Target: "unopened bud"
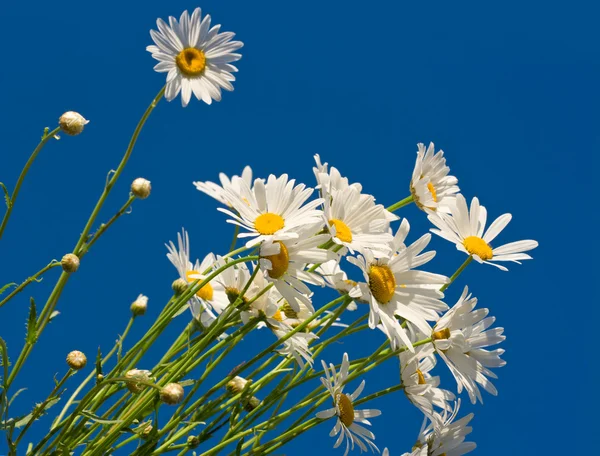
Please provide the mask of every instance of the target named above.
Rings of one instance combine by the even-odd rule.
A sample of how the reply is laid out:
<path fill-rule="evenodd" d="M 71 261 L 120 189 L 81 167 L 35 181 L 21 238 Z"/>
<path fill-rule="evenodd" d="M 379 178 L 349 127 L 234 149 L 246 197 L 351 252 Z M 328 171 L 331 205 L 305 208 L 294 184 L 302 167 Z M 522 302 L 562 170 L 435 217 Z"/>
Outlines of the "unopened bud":
<path fill-rule="evenodd" d="M 90 121 L 87 120 L 77 112 L 69 111 L 63 114 L 59 119 L 59 126 L 66 134 L 74 136 L 79 134 L 83 131 L 84 127 Z"/>
<path fill-rule="evenodd" d="M 246 386 L 248 382 L 247 380 L 242 377 L 236 376 L 226 384 L 226 390 L 231 393 L 234 394 L 238 394 L 242 392 Z"/>
<path fill-rule="evenodd" d="M 175 295 L 178 296 L 182 294 L 186 291 L 188 287 L 188 283 L 184 280 L 180 278 L 175 280 L 172 284 L 172 288 Z"/>
<path fill-rule="evenodd" d="M 80 259 L 75 255 L 71 253 L 67 253 L 69 254 L 64 255 L 61 261 L 62 270 L 68 273 L 73 273 L 77 271 L 79 267 L 80 263 Z"/>
<path fill-rule="evenodd" d="M 147 425 L 143 430 L 141 433 L 141 438 L 144 439 L 148 439 L 153 430 L 153 426 L 151 424 L 147 424 Z"/>
<path fill-rule="evenodd" d="M 86 366 L 87 362 L 87 357 L 81 352 L 76 350 L 71 352 L 67 356 L 66 361 L 69 367 L 74 370 L 78 370 L 82 369 Z"/>
<path fill-rule="evenodd" d="M 131 191 L 133 195 L 140 199 L 145 199 L 150 195 L 151 189 L 151 182 L 143 178 L 138 178 L 133 181 L 131 187 Z"/>
<path fill-rule="evenodd" d="M 198 437 L 196 436 L 188 436 L 187 441 L 187 446 L 190 448 L 195 448 L 199 445 L 200 441 Z"/>
<path fill-rule="evenodd" d="M 174 405 L 179 403 L 183 400 L 184 394 L 184 389 L 180 384 L 176 383 L 168 383 L 160 392 L 160 400 L 164 403 L 170 405 Z"/>
<path fill-rule="evenodd" d="M 147 386 L 136 382 L 141 380 L 146 382 L 150 382 L 153 380 L 150 371 L 146 370 L 133 369 L 128 371 L 125 375 L 126 378 L 132 380 L 125 383 L 129 391 L 135 394 L 139 393 Z"/>
<path fill-rule="evenodd" d="M 134 317 L 135 316 L 140 316 L 144 315 L 147 309 L 147 305 L 148 299 L 147 297 L 141 294 L 140 294 L 135 301 L 131 304 L 130 309 Z"/>
<path fill-rule="evenodd" d="M 244 405 L 244 409 L 248 412 L 250 412 L 257 408 L 259 405 L 260 407 L 261 401 L 256 397 L 252 396 Z"/>
<path fill-rule="evenodd" d="M 96 383 L 99 384 L 104 380 L 104 375 L 100 373 L 98 375 L 97 373 L 96 379 Z"/>

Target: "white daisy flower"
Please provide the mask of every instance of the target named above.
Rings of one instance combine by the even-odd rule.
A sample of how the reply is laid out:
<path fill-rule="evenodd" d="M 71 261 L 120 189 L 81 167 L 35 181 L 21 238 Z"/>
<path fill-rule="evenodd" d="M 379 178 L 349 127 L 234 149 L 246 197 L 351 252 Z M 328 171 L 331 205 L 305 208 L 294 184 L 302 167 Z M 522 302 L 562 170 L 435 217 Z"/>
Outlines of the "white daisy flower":
<path fill-rule="evenodd" d="M 239 185 L 239 192 L 234 191 L 232 186 L 226 190 L 227 198 L 233 208 L 237 214 L 227 209 L 218 209 L 231 217 L 228 223 L 236 224 L 250 232 L 240 233 L 238 238 L 253 237 L 246 245 L 250 247 L 266 240 L 274 241 L 298 238 L 298 230 L 307 225 L 321 224 L 322 212 L 316 209 L 324 200 L 316 199 L 302 206 L 313 192 L 313 188 L 306 188 L 304 184 L 295 185 L 295 180 L 288 180 L 288 175 L 284 174 L 278 178 L 271 174 L 266 183 L 261 179 L 255 179 L 253 189 L 239 177 L 232 178 L 232 185 Z"/>
<path fill-rule="evenodd" d="M 506 272 L 506 267 L 492 263 L 496 261 L 511 261 L 519 264 L 520 260 L 532 259 L 531 257 L 523 252 L 536 248 L 539 244 L 533 240 L 525 240 L 509 243 L 493 249 L 490 244 L 511 220 L 512 216 L 508 213 L 500 216 L 485 230 L 487 212 L 484 206 L 480 206 L 478 199 L 473 198 L 469 212 L 464 196 L 459 193 L 456 197 L 456 205 L 451 210 L 449 215 L 437 212 L 428 214 L 429 220 L 439 229 L 431 229 L 432 232 L 447 240 L 456 244 L 456 248 L 473 257 L 477 262 L 493 265 Z"/>
<path fill-rule="evenodd" d="M 283 342 L 283 347 L 278 350 L 279 353 L 285 356 L 292 355 L 300 367 L 303 368 L 306 362 L 312 366 L 314 361 L 308 344 L 313 340 L 318 338 L 314 333 L 299 331 Z M 273 333 L 280 339 L 282 338 L 290 332 L 292 328 L 284 324 L 280 324 L 278 328 L 273 328 Z"/>
<path fill-rule="evenodd" d="M 226 206 L 231 207 L 227 195 L 227 189 L 231 189 L 234 193 L 239 194 L 240 190 L 239 185 L 238 176 L 234 176 L 230 179 L 226 174 L 220 172 L 219 178 L 221 185 L 215 183 L 210 181 L 203 182 L 199 181 L 193 182 L 194 186 L 200 191 L 217 200 Z M 241 180 L 245 182 L 249 188 L 252 184 L 252 169 L 247 165 L 242 172 Z"/>
<path fill-rule="evenodd" d="M 325 195 L 323 216 L 334 243 L 348 248 L 353 254 L 355 250 L 363 254 L 366 250 L 371 250 L 376 257 L 384 256 L 390 253 L 389 243 L 393 237 L 388 232 L 390 219 L 398 220 L 398 218 L 385 209 L 382 205 L 376 204 L 373 196 L 361 194 L 356 188 L 350 186 L 342 190 L 337 190 Z"/>
<path fill-rule="evenodd" d="M 455 400 L 455 396 L 452 392 L 439 388 L 440 380 L 439 376 L 433 376 L 429 373 L 436 364 L 436 358 L 433 352 L 433 347 L 427 346 L 419 349 L 414 354 L 406 351 L 399 354 L 401 375 L 401 380 L 404 387 L 404 391 L 408 399 L 427 417 L 437 426 L 443 425 L 442 424 L 438 410 L 452 411 L 453 409 L 451 402 Z"/>
<path fill-rule="evenodd" d="M 295 311 L 300 312 L 300 302 L 306 305 L 309 309 L 314 310 L 309 297 L 312 293 L 305 282 L 324 287 L 324 282 L 320 275 L 305 270 L 307 264 L 325 262 L 335 257 L 337 253 L 317 247 L 328 241 L 328 236 L 315 234 L 321 229 L 321 224 L 305 227 L 298 227 L 296 232 L 297 238 L 288 240 L 265 240 L 260 247 L 260 259 L 259 264 L 261 268 L 267 275 L 267 280 L 272 281 L 277 289 Z"/>
<path fill-rule="evenodd" d="M 190 17 L 187 11 L 183 12 L 178 23 L 176 18 L 170 16 L 168 25 L 161 19 L 157 19 L 158 31 L 151 30 L 150 34 L 155 44 L 146 48 L 159 63 L 153 68 L 158 72 L 168 72 L 165 93 L 165 98 L 170 102 L 181 92 L 182 106 L 187 106 L 193 93 L 197 99 L 209 104 L 221 100 L 221 89 L 232 91 L 235 78 L 232 73 L 237 72 L 237 68 L 230 64 L 240 59 L 241 55 L 234 52 L 243 46 L 243 42 L 231 40 L 236 34 L 229 32 L 219 33 L 220 25 L 211 26 L 211 16 L 206 14 L 202 20 L 200 8 L 196 8 Z"/>
<path fill-rule="evenodd" d="M 450 168 L 446 164 L 443 151 L 439 150 L 436 154 L 434 144 L 432 141 L 426 151 L 424 144 L 420 143 L 418 145 L 417 157 L 410 186 L 410 190 L 416 205 L 421 209 L 427 208 L 434 211 L 449 212 L 450 208 L 454 206 L 456 194 L 459 192 L 458 181 L 456 177 L 449 175 Z"/>
<path fill-rule="evenodd" d="M 201 273 L 209 269 L 214 270 L 216 265 L 216 257 L 211 253 L 207 255 L 201 263 L 197 259 L 194 265 L 190 260 L 190 246 L 188 233 L 182 229 L 182 233 L 177 235 L 178 241 L 177 247 L 172 241 L 166 244 L 168 251 L 167 257 L 176 268 L 179 274 L 180 278 L 189 283 L 204 279 L 206 276 Z M 209 326 L 220 313 L 230 304 L 224 288 L 217 276 L 199 290 L 196 293 L 188 302 L 192 315 L 205 326 Z"/>
<path fill-rule="evenodd" d="M 414 445 L 412 453 L 406 453 L 402 456 L 460 456 L 472 452 L 476 447 L 475 442 L 465 442 L 466 436 L 472 432 L 472 428 L 468 425 L 474 416 L 472 413 L 453 423 L 459 409 L 459 404 L 452 412 L 444 412 L 442 416 L 442 426 L 436 428 L 431 424 L 427 425 L 427 418 L 424 420 L 417 443 Z M 426 452 L 422 451 L 426 448 Z"/>
<path fill-rule="evenodd" d="M 505 352 L 502 348 L 491 351 L 483 349 L 504 341 L 503 328 L 488 329 L 495 321 L 495 317 L 487 317 L 489 310 L 483 309 L 473 310 L 478 301 L 468 293 L 468 287 L 466 287 L 456 305 L 445 314 L 437 323 L 433 329 L 432 338 L 437 352 L 446 363 L 457 381 L 459 394 L 464 386 L 468 393 L 472 403 L 476 403 L 477 399 L 483 403 L 477 383 L 492 395 L 497 395 L 497 390 L 487 377 L 498 378 L 489 368 L 499 368 L 507 363 L 499 357 Z"/>
<path fill-rule="evenodd" d="M 358 183 L 349 184 L 348 178 L 340 176 L 341 174 L 337 168 L 333 167 L 329 170 L 328 163 L 321 164 L 320 155 L 315 154 L 314 158 L 317 166 L 312 168 L 318 184 L 317 188 L 323 189 L 330 193 L 336 190 L 343 190 L 350 186 L 354 187 L 359 193 L 362 191 L 362 185 Z"/>
<path fill-rule="evenodd" d="M 357 266 L 362 270 L 366 282 L 358 284 L 363 299 L 370 303 L 369 326 L 373 329 L 379 325 L 390 341 L 394 349 L 406 344 L 410 350 L 414 351 L 409 335 L 401 325 L 396 317 L 400 317 L 406 321 L 412 323 L 423 333 L 430 334 L 432 329 L 426 321 L 438 321 L 439 314 L 448 308 L 440 299 L 444 296 L 439 290 L 443 284 L 448 283 L 449 279 L 445 276 L 413 269 L 430 261 L 435 255 L 434 251 L 421 254 L 430 241 L 431 235 L 427 234 L 408 247 L 388 256 L 376 259 L 368 249 L 363 256 L 355 258 L 349 257 L 348 261 Z M 404 221 L 400 229 L 406 231 L 409 223 Z"/>
<path fill-rule="evenodd" d="M 338 260 L 330 260 L 320 264 L 316 270 L 324 279 L 327 286 L 336 290 L 342 295 L 347 294 L 354 298 L 360 298 L 360 290 L 356 290 L 357 282 L 348 279 L 347 275 L 340 267 Z M 357 309 L 357 304 L 353 301 L 347 306 L 347 310 L 352 311 Z"/>
<path fill-rule="evenodd" d="M 346 449 L 344 456 L 357 445 L 361 451 L 366 451 L 367 447 L 373 452 L 380 452 L 372 441 L 375 437 L 373 433 L 358 423 L 370 425 L 369 418 L 381 415 L 381 411 L 374 409 L 355 410 L 353 403 L 360 395 L 365 385 L 364 379 L 352 394 L 342 393 L 349 373 L 349 362 L 347 353 L 344 353 L 340 371 L 336 372 L 334 365 L 328 366 L 321 360 L 326 377 L 319 379 L 329 392 L 334 402 L 334 407 L 317 413 L 316 418 L 327 419 L 337 415 L 337 423 L 330 433 L 331 438 L 340 434 L 333 448 L 338 448 L 346 439 Z"/>

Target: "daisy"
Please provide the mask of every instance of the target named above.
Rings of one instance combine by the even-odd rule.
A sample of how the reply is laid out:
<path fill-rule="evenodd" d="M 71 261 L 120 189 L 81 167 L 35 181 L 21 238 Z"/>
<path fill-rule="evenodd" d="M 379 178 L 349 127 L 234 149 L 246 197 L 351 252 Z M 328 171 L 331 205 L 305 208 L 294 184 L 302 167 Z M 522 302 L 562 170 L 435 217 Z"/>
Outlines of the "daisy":
<path fill-rule="evenodd" d="M 190 253 L 189 234 L 183 229 L 182 233 L 177 235 L 178 241 L 177 247 L 172 241 L 166 244 L 168 251 L 167 257 L 176 268 L 179 274 L 180 278 L 191 284 L 198 280 L 202 280 L 207 276 L 201 273 L 214 268 L 215 270 L 216 260 L 215 254 L 209 253 L 202 262 L 197 261 L 194 265 L 190 260 Z M 223 286 L 219 281 L 217 276 L 199 290 L 196 293 L 188 302 L 188 304 L 193 316 L 205 326 L 209 326 L 220 313 L 229 305 L 229 300 Z"/>
<path fill-rule="evenodd" d="M 358 183 L 349 184 L 348 178 L 340 176 L 341 174 L 337 168 L 333 167 L 329 170 L 328 163 L 321 164 L 320 155 L 315 154 L 314 158 L 317 166 L 312 168 L 318 184 L 316 188 L 321 188 L 325 189 L 329 192 L 336 190 L 343 190 L 350 186 L 354 187 L 358 192 L 362 192 L 362 185 Z"/>
<path fill-rule="evenodd" d="M 499 217 L 485 230 L 487 215 L 485 207 L 480 205 L 476 197 L 472 199 L 470 211 L 463 195 L 458 194 L 456 198 L 456 205 L 451 210 L 449 215 L 441 213 L 430 213 L 427 218 L 439 229 L 431 229 L 432 232 L 447 240 L 456 244 L 456 248 L 473 257 L 477 262 L 493 265 L 506 272 L 506 267 L 492 263 L 496 261 L 510 261 L 520 264 L 518 260 L 527 260 L 532 258 L 523 252 L 536 248 L 539 244 L 533 240 L 525 240 L 509 243 L 493 249 L 490 244 L 507 225 L 512 218 L 511 214 L 504 214 Z"/>
<path fill-rule="evenodd" d="M 498 378 L 489 368 L 503 367 L 507 363 L 499 357 L 505 352 L 502 348 L 491 351 L 483 349 L 506 340 L 502 328 L 487 329 L 495 322 L 495 317 L 487 317 L 489 310 L 483 309 L 473 310 L 477 303 L 477 299 L 468 294 L 468 287 L 466 287 L 456 305 L 445 314 L 437 323 L 433 329 L 432 338 L 436 349 L 438 353 L 448 366 L 457 382 L 459 394 L 464 386 L 473 404 L 478 400 L 483 402 L 477 383 L 492 395 L 497 395 L 497 390 L 487 377 Z"/>
<path fill-rule="evenodd" d="M 374 409 L 355 410 L 353 403 L 360 395 L 365 385 L 364 379 L 352 394 L 343 393 L 344 385 L 348 377 L 349 367 L 348 354 L 344 353 L 340 371 L 336 372 L 334 365 L 327 366 L 323 360 L 322 362 L 326 378 L 321 377 L 322 384 L 327 388 L 334 402 L 334 407 L 317 413 L 316 417 L 320 419 L 328 419 L 337 415 L 337 423 L 330 433 L 331 438 L 340 434 L 333 448 L 338 448 L 346 439 L 346 449 L 344 456 L 348 454 L 349 450 L 354 448 L 355 443 L 362 451 L 366 451 L 368 446 L 372 452 L 379 451 L 373 441 L 375 437 L 372 432 L 357 423 L 372 425 L 367 419 L 381 415 L 381 411 Z"/>
<path fill-rule="evenodd" d="M 419 348 L 414 354 L 407 351 L 403 352 L 399 355 L 402 385 L 404 386 L 404 391 L 408 399 L 428 418 L 437 426 L 442 425 L 441 416 L 436 409 L 444 411 L 452 411 L 453 407 L 450 401 L 454 401 L 455 397 L 452 392 L 439 388 L 440 380 L 438 376 L 431 376 L 430 372 L 436 364 L 436 359 L 431 346 Z"/>
<path fill-rule="evenodd" d="M 225 205 L 231 208 L 231 205 L 227 197 L 227 189 L 231 189 L 235 193 L 240 194 L 239 181 L 237 181 L 238 176 L 234 176 L 231 179 L 223 173 L 219 173 L 220 185 L 210 181 L 203 182 L 199 181 L 193 182 L 194 186 L 200 191 L 215 199 Z M 252 169 L 247 165 L 243 170 L 241 178 L 249 187 L 252 185 Z"/>
<path fill-rule="evenodd" d="M 304 368 L 306 362 L 312 366 L 314 361 L 308 344 L 313 340 L 318 338 L 314 333 L 298 331 L 283 342 L 283 347 L 277 351 L 284 356 L 290 355 L 293 356 L 295 360 L 301 368 Z M 280 339 L 287 335 L 293 329 L 283 323 L 279 328 L 273 330 L 273 333 Z"/>
<path fill-rule="evenodd" d="M 381 205 L 375 204 L 375 199 L 370 195 L 361 194 L 356 188 L 349 186 L 344 189 L 325 193 L 323 216 L 331 236 L 332 241 L 338 245 L 346 247 L 352 252 L 356 251 L 363 253 L 367 250 L 372 251 L 375 256 L 384 256 L 390 252 L 389 246 L 392 236 L 387 232 L 391 218 L 397 221 L 398 217 L 392 214 Z"/>
<path fill-rule="evenodd" d="M 430 261 L 435 255 L 434 251 L 421 254 L 430 241 L 431 235 L 426 234 L 410 246 L 378 259 L 367 249 L 364 256 L 350 257 L 347 260 L 361 269 L 366 282 L 362 282 L 357 285 L 363 299 L 370 303 L 369 326 L 373 329 L 380 324 L 382 330 L 390 340 L 393 348 L 405 345 L 414 351 L 408 332 L 400 324 L 397 317 L 412 323 L 423 333 L 430 334 L 432 329 L 426 321 L 438 321 L 439 314 L 448 308 L 440 299 L 444 296 L 439 290 L 442 285 L 450 281 L 446 276 L 413 269 Z M 400 230 L 407 230 L 407 221 Z"/>
<path fill-rule="evenodd" d="M 436 428 L 431 424 L 427 425 L 427 417 L 424 421 L 419 436 L 418 440 L 413 449 L 413 453 L 406 453 L 402 456 L 461 456 L 471 452 L 476 448 L 476 444 L 472 442 L 465 442 L 466 436 L 472 432 L 472 428 L 468 425 L 474 416 L 472 413 L 455 422 L 453 422 L 458 412 L 459 406 L 457 406 L 452 413 L 444 412 L 442 418 L 442 427 Z M 426 448 L 426 452 L 422 451 Z"/>
<path fill-rule="evenodd" d="M 232 187 L 226 189 L 227 199 L 237 214 L 228 209 L 218 208 L 232 218 L 226 222 L 238 225 L 250 232 L 238 234 L 238 238 L 253 237 L 246 245 L 250 247 L 265 240 L 276 241 L 293 239 L 298 238 L 297 231 L 303 226 L 321 223 L 321 211 L 315 209 L 322 204 L 323 199 L 317 199 L 302 206 L 313 193 L 313 189 L 307 188 L 303 184 L 295 185 L 295 180 L 288 180 L 288 175 L 284 174 L 278 178 L 271 174 L 266 183 L 261 179 L 256 179 L 252 189 L 245 181 L 238 177 L 232 179 Z M 239 192 L 234 191 L 233 186 L 239 186 Z"/>
<path fill-rule="evenodd" d="M 241 55 L 234 52 L 244 46 L 241 41 L 231 41 L 235 34 L 228 32 L 219 33 L 220 25 L 211 26 L 211 18 L 209 14 L 201 18 L 201 8 L 196 8 L 190 17 L 187 11 L 183 12 L 178 23 L 176 18 L 170 16 L 168 25 L 161 19 L 157 19 L 158 31 L 151 30 L 150 34 L 155 44 L 146 48 L 159 63 L 153 68 L 158 72 L 168 73 L 164 98 L 171 102 L 181 91 L 182 106 L 187 106 L 193 93 L 197 99 L 209 104 L 221 100 L 221 89 L 232 91 L 235 78 L 231 73 L 239 71 L 231 63 L 240 59 Z"/>
<path fill-rule="evenodd" d="M 458 181 L 456 177 L 449 175 L 450 168 L 446 164 L 443 151 L 439 150 L 436 154 L 434 144 L 432 141 L 426 151 L 424 144 L 420 143 L 418 145 L 417 157 L 410 186 L 410 190 L 416 205 L 421 209 L 427 208 L 433 211 L 440 211 L 448 213 L 454 205 L 456 194 L 459 192 Z"/>
<path fill-rule="evenodd" d="M 335 260 L 330 260 L 320 264 L 316 270 L 321 275 L 325 281 L 325 285 L 336 290 L 342 295 L 347 294 L 351 297 L 356 298 L 360 298 L 360 291 L 356 289 L 357 282 L 348 279 L 347 274 L 339 267 L 339 261 L 334 259 Z M 357 304 L 353 301 L 347 306 L 347 310 L 352 311 L 357 309 Z"/>
<path fill-rule="evenodd" d="M 309 297 L 312 293 L 305 282 L 324 287 L 324 282 L 320 275 L 305 270 L 307 264 L 325 262 L 335 257 L 336 253 L 325 249 L 317 248 L 328 240 L 328 236 L 315 234 L 321 229 L 321 224 L 304 227 L 299 227 L 295 234 L 299 237 L 295 239 L 273 241 L 268 239 L 261 244 L 259 254 L 260 258 L 259 265 L 266 274 L 267 280 L 271 281 L 281 294 L 287 301 L 294 311 L 300 312 L 300 303 L 305 304 L 310 310 L 314 310 Z"/>

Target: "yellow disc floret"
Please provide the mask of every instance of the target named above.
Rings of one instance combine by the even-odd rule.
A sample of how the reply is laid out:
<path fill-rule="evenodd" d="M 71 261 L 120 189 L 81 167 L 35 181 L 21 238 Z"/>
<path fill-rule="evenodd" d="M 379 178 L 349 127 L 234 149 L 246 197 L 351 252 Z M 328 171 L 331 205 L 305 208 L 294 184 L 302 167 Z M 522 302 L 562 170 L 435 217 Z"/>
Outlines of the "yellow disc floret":
<path fill-rule="evenodd" d="M 394 275 L 389 266 L 385 265 L 371 265 L 368 275 L 369 279 L 369 286 L 372 294 L 379 303 L 386 304 L 392 299 L 396 288 L 396 283 Z"/>
<path fill-rule="evenodd" d="M 179 69 L 185 76 L 192 77 L 196 77 L 203 73 L 206 66 L 206 58 L 203 51 L 195 48 L 186 48 L 180 52 L 176 57 L 176 63 Z"/>
<path fill-rule="evenodd" d="M 271 263 L 272 267 L 269 271 L 269 276 L 272 278 L 277 279 L 283 276 L 286 272 L 289 266 L 289 255 L 287 247 L 280 241 L 275 241 L 280 247 L 280 252 L 277 254 L 265 256 L 262 258 L 268 259 Z"/>
<path fill-rule="evenodd" d="M 421 385 L 426 384 L 426 381 L 422 372 L 420 369 L 417 369 L 416 374 L 417 372 L 418 380 L 418 384 Z"/>
<path fill-rule="evenodd" d="M 449 328 L 444 328 L 444 329 L 436 331 L 433 332 L 432 337 L 434 340 L 438 340 L 449 339 L 451 336 L 451 332 Z"/>
<path fill-rule="evenodd" d="M 432 197 L 433 201 L 437 203 L 438 202 L 437 197 L 437 193 L 432 183 L 430 181 L 427 185 L 428 190 L 429 190 L 432 195 Z"/>
<path fill-rule="evenodd" d="M 351 426 L 354 421 L 354 408 L 351 399 L 346 395 L 342 393 L 338 393 L 336 396 L 336 404 L 339 414 L 339 418 L 342 423 L 347 427 Z"/>
<path fill-rule="evenodd" d="M 352 242 L 353 236 L 352 238 L 352 233 L 350 229 L 343 221 L 337 219 L 329 220 L 329 225 L 335 227 L 336 235 L 335 235 L 340 241 L 349 243 Z"/>
<path fill-rule="evenodd" d="M 209 282 L 196 292 L 196 296 L 202 299 L 209 301 L 213 300 L 213 289 Z M 189 283 L 193 282 L 197 280 L 200 275 L 199 271 L 187 271 L 186 276 Z"/>
<path fill-rule="evenodd" d="M 464 239 L 463 244 L 466 250 L 472 255 L 476 255 L 480 257 L 483 261 L 489 260 L 493 258 L 493 253 L 492 249 L 482 238 L 475 236 L 470 236 Z"/>
<path fill-rule="evenodd" d="M 262 235 L 271 235 L 283 228 L 285 224 L 284 220 L 280 215 L 272 213 L 267 212 L 258 216 L 255 220 L 254 225 L 256 230 Z"/>

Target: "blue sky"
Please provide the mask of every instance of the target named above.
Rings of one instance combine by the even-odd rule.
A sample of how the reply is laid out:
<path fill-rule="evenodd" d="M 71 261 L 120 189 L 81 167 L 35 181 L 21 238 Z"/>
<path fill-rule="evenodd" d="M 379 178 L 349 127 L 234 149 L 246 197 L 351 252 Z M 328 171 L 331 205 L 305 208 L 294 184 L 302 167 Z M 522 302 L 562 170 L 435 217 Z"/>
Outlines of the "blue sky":
<path fill-rule="evenodd" d="M 192 188 L 193 180 L 215 180 L 219 172 L 236 175 L 248 163 L 258 176 L 285 173 L 311 186 L 315 152 L 386 205 L 406 197 L 417 143 L 433 141 L 443 149 L 466 197 L 478 196 L 492 218 L 509 211 L 514 218 L 498 242 L 532 238 L 541 242 L 533 260 L 504 273 L 491 267 L 472 265 L 446 295 L 452 305 L 466 283 L 505 328 L 507 366 L 498 372 L 499 397 L 485 396 L 483 406 L 463 405 L 463 412 L 475 411 L 472 436 L 481 455 L 556 454 L 589 450 L 589 436 L 599 404 L 594 392 L 598 370 L 592 350 L 598 309 L 593 292 L 598 246 L 592 224 L 599 146 L 600 56 L 597 7 L 585 2 L 459 2 L 259 2 L 206 1 L 201 4 L 180 1 L 106 2 L 100 4 L 29 2 L 26 11 L 15 2 L 2 6 L 3 69 L 0 80 L 4 89 L 0 127 L 0 180 L 11 188 L 45 126 L 53 127 L 62 112 L 75 109 L 91 120 L 83 135 L 51 143 L 34 163 L 0 245 L 1 284 L 21 281 L 73 247 L 101 191 L 107 172 L 118 164 L 138 118 L 164 82 L 145 48 L 156 19 L 199 6 L 245 43 L 234 92 L 212 107 L 196 101 L 183 110 L 179 101 L 159 104 L 142 135 L 132 158 L 99 218 L 106 221 L 126 200 L 131 180 L 142 175 L 152 181 L 153 193 L 148 200 L 136 202 L 131 215 L 122 219 L 94 248 L 64 292 L 59 305 L 60 317 L 48 328 L 16 383 L 29 389 L 15 401 L 13 412 L 25 412 L 50 391 L 54 374 L 64 372 L 64 356 L 75 348 L 92 355 L 100 345 L 107 352 L 128 319 L 128 305 L 140 292 L 150 296 L 150 311 L 134 328 L 130 341 L 140 336 L 169 295 L 175 273 L 165 256 L 164 244 L 184 226 L 189 230 L 195 255 L 227 250 L 232 233 L 215 203 Z M 396 454 L 409 450 L 420 428 L 420 417 L 401 394 L 372 404 L 385 412 L 373 421 L 378 444 Z M 0 331 L 14 360 L 22 346 L 29 296 L 42 303 L 58 276 L 56 269 L 0 310 Z M 287 456 L 330 451 L 329 422 L 284 449 Z M 435 271 L 450 275 L 465 258 L 443 239 L 434 238 Z M 369 334 L 368 343 L 354 338 L 331 352 L 333 362 L 345 351 L 358 356 L 380 344 L 379 335 Z M 397 381 L 397 363 L 390 363 L 366 379 L 368 393 Z M 431 227 L 422 212 L 411 206 L 398 214 L 410 219 L 412 241 Z M 31 430 L 36 441 L 45 433 L 47 422 Z M 177 334 L 176 326 L 162 340 L 165 348 Z M 447 388 L 455 386 L 439 365 Z M 252 344 L 271 343 L 266 333 Z"/>

